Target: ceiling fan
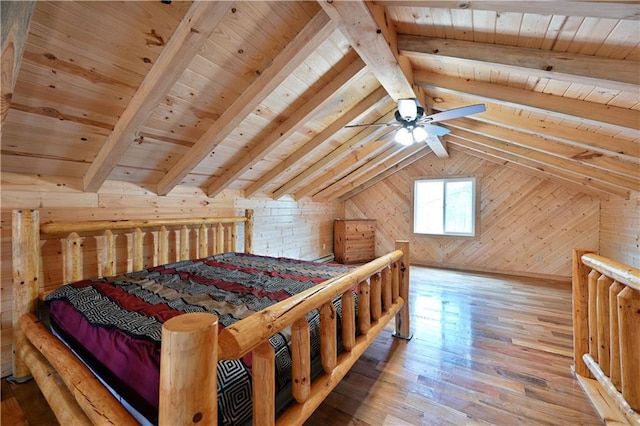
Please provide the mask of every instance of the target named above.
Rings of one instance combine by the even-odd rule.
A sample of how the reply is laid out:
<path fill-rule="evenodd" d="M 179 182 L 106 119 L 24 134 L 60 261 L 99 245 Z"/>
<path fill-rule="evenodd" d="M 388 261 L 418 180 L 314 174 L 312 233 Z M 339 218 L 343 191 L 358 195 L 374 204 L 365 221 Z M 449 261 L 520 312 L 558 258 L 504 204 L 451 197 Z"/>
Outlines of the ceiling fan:
<path fill-rule="evenodd" d="M 395 114 L 395 122 L 383 123 L 358 124 L 345 126 L 349 128 L 354 127 L 376 126 L 395 127 L 401 127 L 395 133 L 394 140 L 403 145 L 410 145 L 415 142 L 421 142 L 425 141 L 430 137 L 444 136 L 450 132 L 448 129 L 432 124 L 433 123 L 461 117 L 486 111 L 486 106 L 483 104 L 479 104 L 462 107 L 436 113 L 429 115 L 425 115 L 424 109 L 415 98 L 402 98 L 397 101 L 398 108 Z"/>

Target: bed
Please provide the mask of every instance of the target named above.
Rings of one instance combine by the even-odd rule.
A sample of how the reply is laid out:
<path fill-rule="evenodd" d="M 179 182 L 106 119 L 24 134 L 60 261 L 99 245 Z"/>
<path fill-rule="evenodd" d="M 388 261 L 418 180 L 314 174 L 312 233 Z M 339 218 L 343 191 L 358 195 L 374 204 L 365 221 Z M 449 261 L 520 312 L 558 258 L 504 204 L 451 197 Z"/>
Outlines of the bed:
<path fill-rule="evenodd" d="M 239 217 L 40 224 L 38 210 L 13 212 L 14 343 L 13 378 L 19 380 L 33 376 L 62 424 L 223 424 L 302 424 L 329 394 L 383 328 L 395 318 L 395 337 L 410 339 L 408 300 L 408 242 L 398 240 L 396 250 L 358 267 L 252 255 L 253 213 L 249 210 Z M 40 247 L 52 239 L 61 243 L 62 281 L 70 284 L 42 295 Z M 98 278 L 83 279 L 87 256 L 82 250 L 87 240 L 97 241 L 93 247 Z M 118 272 L 117 241 L 126 241 L 127 272 Z M 40 305 L 50 308 L 51 329 L 36 314 Z M 244 234 L 242 252 L 237 249 L 239 235 Z M 113 347 L 136 348 L 129 353 L 109 348 Z M 152 348 L 137 359 L 142 347 Z M 116 311 L 105 310 L 105 306 L 117 305 Z M 64 313 L 72 313 L 67 324 Z"/>

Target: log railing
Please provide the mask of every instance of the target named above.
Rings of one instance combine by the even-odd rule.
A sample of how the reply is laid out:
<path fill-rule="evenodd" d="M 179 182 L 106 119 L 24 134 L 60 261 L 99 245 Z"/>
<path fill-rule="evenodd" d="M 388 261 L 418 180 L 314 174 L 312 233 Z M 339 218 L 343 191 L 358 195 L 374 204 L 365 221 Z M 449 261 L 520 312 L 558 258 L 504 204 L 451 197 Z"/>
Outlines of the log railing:
<path fill-rule="evenodd" d="M 603 419 L 616 419 L 636 425 L 640 424 L 640 338 L 640 270 L 611 260 L 584 250 L 574 250 L 573 259 L 573 294 L 574 350 L 575 372 L 582 386 Z"/>

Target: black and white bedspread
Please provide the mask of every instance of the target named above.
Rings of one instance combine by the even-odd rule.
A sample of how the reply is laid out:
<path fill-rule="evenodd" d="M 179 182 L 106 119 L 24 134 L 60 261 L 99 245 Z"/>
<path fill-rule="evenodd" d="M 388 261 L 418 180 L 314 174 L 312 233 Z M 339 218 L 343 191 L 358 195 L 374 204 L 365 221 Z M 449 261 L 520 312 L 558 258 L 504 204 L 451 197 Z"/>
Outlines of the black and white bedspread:
<path fill-rule="evenodd" d="M 86 280 L 63 286 L 48 296 L 51 324 L 55 331 L 101 378 L 110 387 L 137 411 L 152 423 L 157 423 L 161 329 L 164 321 L 181 314 L 191 312 L 207 312 L 217 315 L 222 329 L 254 313 L 348 270 L 346 266 L 236 253 L 227 253 L 197 260 L 181 262 L 155 267 L 139 272 L 98 279 Z M 218 381 L 219 423 L 227 425 L 245 424 L 251 417 L 251 354 L 239 360 L 218 362 Z M 278 400 L 287 400 L 290 382 L 289 332 L 285 331 L 270 338 L 276 354 Z M 312 356 L 319 354 L 319 315 L 314 311 L 307 318 L 311 326 Z M 341 315 L 340 301 L 335 301 L 339 319 Z"/>

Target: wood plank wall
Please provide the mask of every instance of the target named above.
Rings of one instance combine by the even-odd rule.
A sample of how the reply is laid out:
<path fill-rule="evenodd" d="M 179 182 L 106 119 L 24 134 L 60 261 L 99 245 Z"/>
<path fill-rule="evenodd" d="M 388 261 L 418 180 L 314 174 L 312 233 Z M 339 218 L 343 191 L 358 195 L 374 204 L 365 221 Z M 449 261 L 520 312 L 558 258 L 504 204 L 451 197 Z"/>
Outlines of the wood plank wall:
<path fill-rule="evenodd" d="M 11 245 L 11 210 L 17 208 L 36 208 L 40 210 L 42 222 L 53 220 L 116 220 L 121 219 L 243 215 L 246 208 L 254 209 L 255 228 L 253 245 L 254 253 L 314 260 L 333 253 L 333 219 L 344 215 L 344 203 L 313 203 L 308 198 L 300 201 L 259 199 L 249 200 L 231 191 L 225 192 L 214 199 L 208 198 L 197 188 L 179 187 L 166 197 L 158 197 L 151 192 L 137 186 L 121 182 L 107 181 L 98 193 L 84 193 L 78 189 L 75 180 L 62 178 L 50 179 L 7 173 L 2 173 L 1 247 L 1 340 L 2 376 L 10 375 L 12 326 Z M 46 255 L 43 266 L 43 278 L 51 284 L 59 284 L 62 279 L 59 266 L 61 258 L 58 241 L 47 241 L 43 246 L 43 251 Z M 120 270 L 129 262 L 126 252 L 117 254 Z M 97 269 L 96 264 L 86 264 L 85 270 Z M 86 245 L 95 244 L 85 240 Z"/>
<path fill-rule="evenodd" d="M 456 151 L 451 151 L 451 158 L 442 159 L 431 154 L 347 201 L 345 207 L 346 218 L 371 218 L 377 220 L 376 239 L 376 253 L 381 253 L 393 246 L 393 238 L 400 237 L 411 240 L 411 264 L 531 276 L 567 279 L 571 274 L 571 250 L 575 247 L 597 249 L 599 240 L 599 199 L 567 188 L 561 185 Z M 413 236 L 412 231 L 412 193 L 414 180 L 425 177 L 450 177 L 455 176 L 478 176 L 480 203 L 480 234 L 478 238 L 466 238 Z"/>
<path fill-rule="evenodd" d="M 629 200 L 625 200 L 617 197 L 609 200 L 602 201 L 601 206 L 600 245 L 600 254 L 637 268 L 640 268 L 640 192 L 634 192 Z"/>

